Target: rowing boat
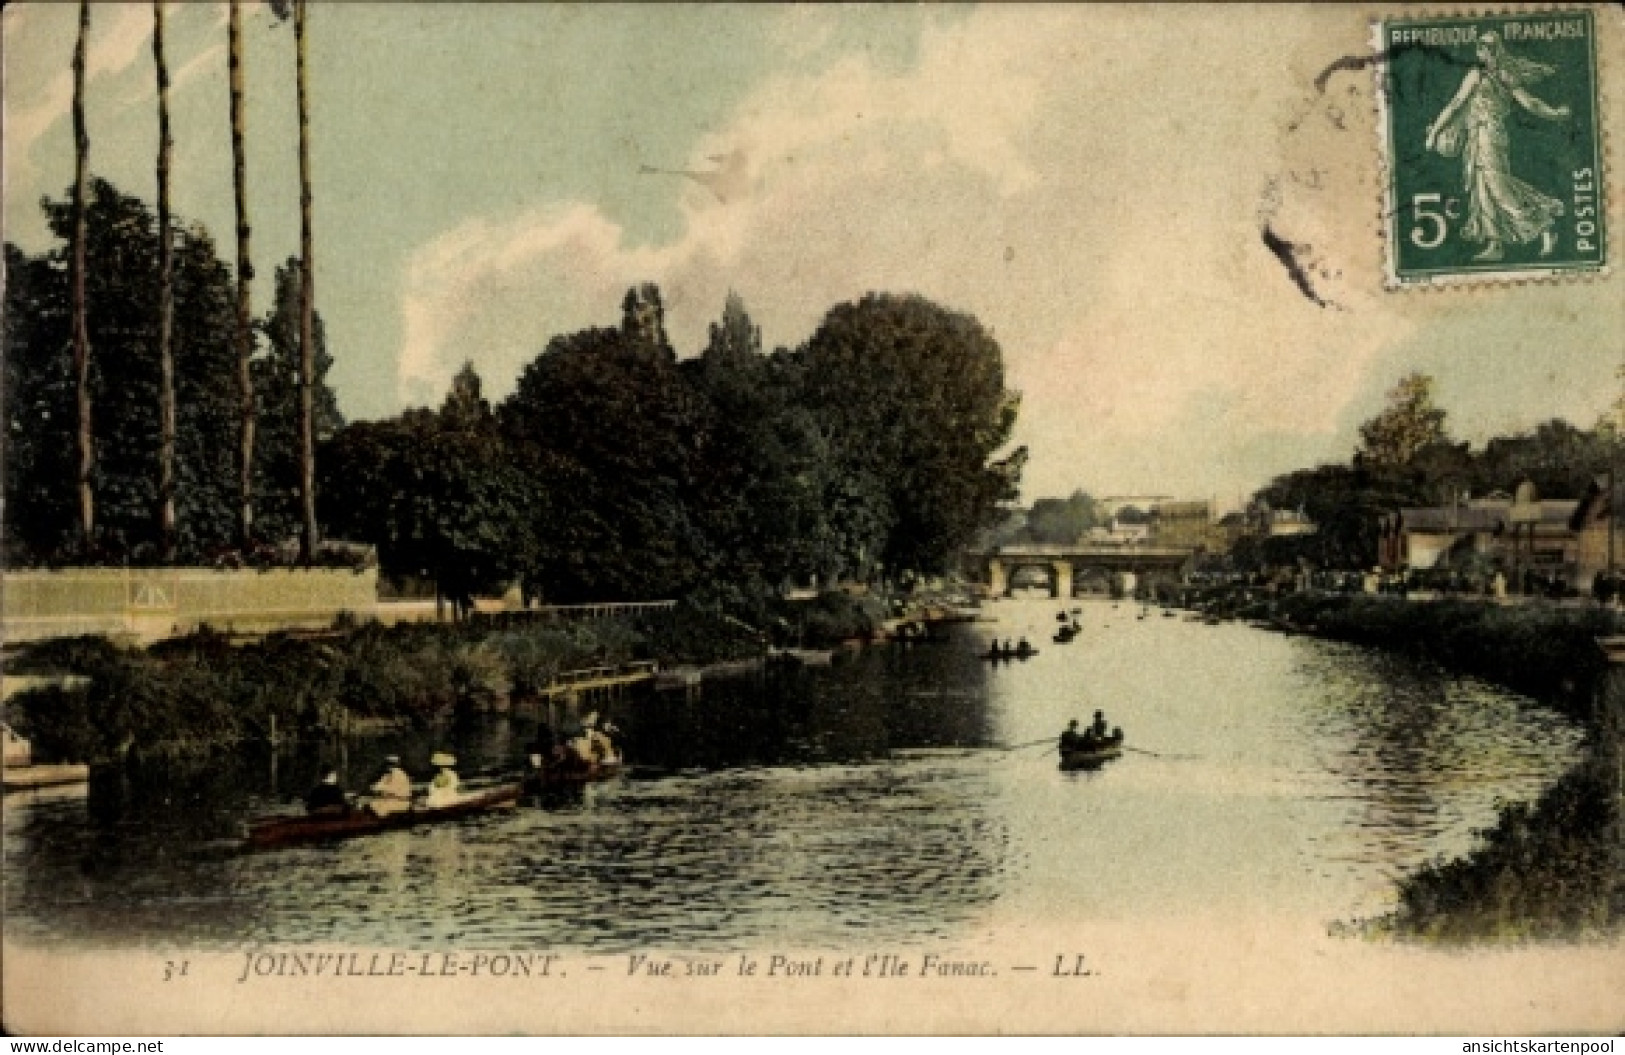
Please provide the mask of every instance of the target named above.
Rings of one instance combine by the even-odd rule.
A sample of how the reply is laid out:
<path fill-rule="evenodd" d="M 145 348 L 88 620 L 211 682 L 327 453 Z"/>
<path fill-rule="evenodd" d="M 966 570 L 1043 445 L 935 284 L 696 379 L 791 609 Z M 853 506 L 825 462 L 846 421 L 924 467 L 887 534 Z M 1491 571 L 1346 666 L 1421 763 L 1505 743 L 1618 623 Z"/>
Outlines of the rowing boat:
<path fill-rule="evenodd" d="M 515 804 L 521 792 L 520 784 L 505 784 L 471 794 L 454 804 L 431 808 L 418 806 L 379 816 L 363 808 L 350 810 L 346 813 L 271 817 L 250 822 L 245 833 L 245 847 L 252 850 L 275 849 L 290 846 L 345 839 L 462 818 Z"/>
<path fill-rule="evenodd" d="M 1030 648 L 1025 650 L 993 650 L 980 654 L 980 658 L 987 661 L 995 662 L 1013 660 L 1025 660 L 1038 654 L 1039 650 L 1035 648 Z"/>
<path fill-rule="evenodd" d="M 1124 735 L 1120 729 L 1103 740 L 1091 740 L 1081 746 L 1061 750 L 1060 769 L 1064 771 L 1095 770 L 1123 754 Z"/>

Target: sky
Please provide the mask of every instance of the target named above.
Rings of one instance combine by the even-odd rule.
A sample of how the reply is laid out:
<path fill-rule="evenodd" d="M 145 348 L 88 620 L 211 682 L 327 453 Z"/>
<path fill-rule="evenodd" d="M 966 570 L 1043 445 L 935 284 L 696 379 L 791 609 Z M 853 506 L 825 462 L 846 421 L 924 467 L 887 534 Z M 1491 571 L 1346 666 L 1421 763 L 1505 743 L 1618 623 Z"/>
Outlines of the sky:
<path fill-rule="evenodd" d="M 317 298 L 335 363 L 330 380 L 351 420 L 439 403 L 455 370 L 470 360 L 499 399 L 553 335 L 616 322 L 628 286 L 658 282 L 679 354 L 697 354 L 730 289 L 740 293 L 769 347 L 804 342 L 830 307 L 872 291 L 915 292 L 981 319 L 1003 347 L 1008 385 L 1023 395 L 1016 441 L 1031 449 L 1022 495 L 1157 493 L 1233 504 L 1274 474 L 1351 455 L 1359 428 L 1403 373 L 1431 373 L 1455 436 L 1476 442 L 1559 416 L 1589 427 L 1613 400 L 1625 351 L 1625 294 L 1620 277 L 1428 291 L 1384 289 L 1377 116 L 1368 68 L 1317 76 L 1339 58 L 1370 54 L 1367 16 L 1356 7 L 1292 8 L 402 4 L 311 3 L 309 21 Z M 69 106 L 77 5 L 20 3 L 5 7 L 5 238 L 34 253 L 50 246 L 38 201 L 67 196 L 73 170 Z M 224 3 L 169 5 L 176 213 L 206 226 L 234 259 Z M 274 265 L 298 250 L 293 34 L 262 5 L 246 6 L 249 188 L 258 311 L 266 307 Z M 156 140 L 150 4 L 94 4 L 87 88 L 92 171 L 153 202 Z M 1264 230 L 1301 247 L 1316 299 L 1307 298 L 1264 242 Z M 1625 16 L 1617 6 L 1597 9 L 1600 52 L 1625 54 Z M 1619 143 L 1625 81 L 1605 63 L 1603 113 Z M 1620 177 L 1609 172 L 1611 229 L 1621 230 Z"/>

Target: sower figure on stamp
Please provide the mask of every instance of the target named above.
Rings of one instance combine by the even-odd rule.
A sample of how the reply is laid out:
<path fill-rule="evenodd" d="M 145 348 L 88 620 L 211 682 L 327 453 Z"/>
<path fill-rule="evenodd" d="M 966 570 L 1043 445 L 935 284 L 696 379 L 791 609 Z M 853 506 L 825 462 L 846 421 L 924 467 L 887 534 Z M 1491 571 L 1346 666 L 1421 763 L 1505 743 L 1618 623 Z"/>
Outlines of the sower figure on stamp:
<path fill-rule="evenodd" d="M 1501 260 L 1505 243 L 1524 244 L 1541 239 L 1541 256 L 1550 256 L 1556 244 L 1555 224 L 1565 210 L 1562 202 L 1541 192 L 1511 174 L 1508 121 L 1514 101 L 1536 117 L 1556 121 L 1570 116 L 1568 106 L 1551 106 L 1528 92 L 1527 86 L 1555 72 L 1552 66 L 1508 54 L 1499 34 L 1489 31 L 1478 38 L 1476 67 L 1467 73 L 1454 96 L 1428 128 L 1424 146 L 1448 157 L 1461 156 L 1464 186 L 1468 199 L 1468 216 L 1461 237 L 1486 246 L 1474 259 L 1486 261 Z"/>

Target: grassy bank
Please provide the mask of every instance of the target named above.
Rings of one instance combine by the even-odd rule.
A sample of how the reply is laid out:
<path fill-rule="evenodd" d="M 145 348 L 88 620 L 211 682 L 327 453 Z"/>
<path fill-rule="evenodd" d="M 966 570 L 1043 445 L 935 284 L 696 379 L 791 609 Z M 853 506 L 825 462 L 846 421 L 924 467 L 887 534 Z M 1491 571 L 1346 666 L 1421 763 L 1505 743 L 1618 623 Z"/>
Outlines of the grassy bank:
<path fill-rule="evenodd" d="M 481 707 L 525 699 L 545 687 L 559 671 L 648 659 L 668 663 L 706 663 L 760 654 L 760 639 L 746 626 L 709 612 L 683 608 L 631 620 L 570 621 L 527 616 L 479 617 L 465 624 L 361 625 L 318 637 L 279 635 L 242 645 L 208 632 L 160 643 L 145 651 L 119 649 L 103 638 L 64 639 L 32 646 L 10 661 L 10 673 L 77 674 L 89 679 L 83 687 L 38 689 L 18 696 L 8 703 L 8 719 L 32 741 L 40 757 L 100 762 L 136 755 L 166 757 L 200 754 L 232 744 L 278 735 L 321 736 L 389 724 L 429 725 L 461 707 Z"/>

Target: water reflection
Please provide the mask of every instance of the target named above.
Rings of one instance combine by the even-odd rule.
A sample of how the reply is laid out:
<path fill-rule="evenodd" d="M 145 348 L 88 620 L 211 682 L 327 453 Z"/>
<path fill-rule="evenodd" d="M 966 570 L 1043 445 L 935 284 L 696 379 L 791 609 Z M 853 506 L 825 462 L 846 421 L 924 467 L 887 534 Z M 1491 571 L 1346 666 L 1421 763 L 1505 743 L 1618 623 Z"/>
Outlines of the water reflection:
<path fill-rule="evenodd" d="M 1231 625 L 1212 627 L 1086 602 L 1075 643 L 1049 643 L 1054 605 L 1040 602 L 996 605 L 1000 622 L 961 630 L 950 643 L 868 650 L 829 667 L 708 683 L 701 698 L 649 692 L 610 709 L 628 737 L 633 776 L 518 810 L 332 845 L 244 856 L 234 846 L 242 819 L 288 806 L 331 763 L 357 788 L 388 752 L 421 766 L 431 751 L 449 745 L 471 770 L 515 761 L 538 719 L 506 715 L 454 728 L 271 752 L 258 748 L 178 770 L 96 774 L 88 800 L 6 800 L 5 873 L 9 931 L 106 943 L 164 940 L 209 943 L 333 941 L 407 947 L 706 948 L 775 941 L 806 947 L 947 939 L 1054 912 L 1105 919 L 1196 913 L 1299 912 L 1323 920 L 1386 909 L 1394 876 L 1436 855 L 1462 852 L 1499 797 L 1532 797 L 1568 764 L 1580 735 L 1569 722 L 1509 695 L 1398 658 Z M 1094 773 L 1061 773 L 1051 747 L 1004 749 L 1043 738 L 1099 707 L 1127 730 L 1134 752 Z M 990 666 L 977 658 L 989 639 L 1025 636 L 1045 643 L 1031 661 Z"/>

